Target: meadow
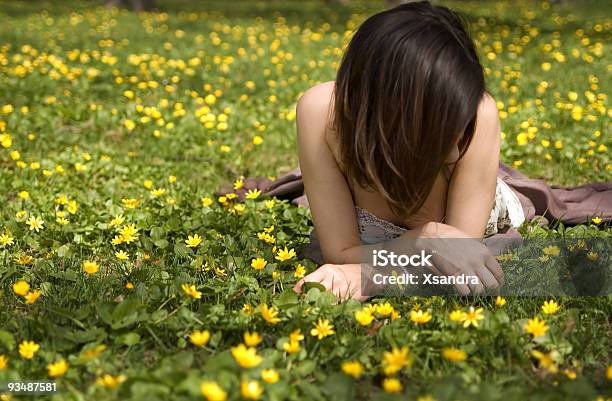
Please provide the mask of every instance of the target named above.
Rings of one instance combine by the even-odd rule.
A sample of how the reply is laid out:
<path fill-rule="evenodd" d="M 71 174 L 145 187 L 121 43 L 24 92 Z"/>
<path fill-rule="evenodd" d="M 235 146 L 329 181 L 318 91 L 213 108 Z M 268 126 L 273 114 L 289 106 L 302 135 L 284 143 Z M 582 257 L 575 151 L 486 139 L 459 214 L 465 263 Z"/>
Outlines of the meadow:
<path fill-rule="evenodd" d="M 604 400 L 612 398 L 611 297 L 404 297 L 342 302 L 314 287 L 299 296 L 291 290 L 295 282 L 317 266 L 297 256 L 312 227 L 309 211 L 252 191 L 243 203 L 231 193 L 215 197 L 215 190 L 227 182 L 239 189 L 245 177 L 276 177 L 296 166 L 295 105 L 301 94 L 316 83 L 333 80 L 344 47 L 361 20 L 385 7 L 381 1 L 354 1 L 347 7 L 316 1 L 158 1 L 160 12 L 139 14 L 100 7 L 100 2 L 0 1 L 0 362 L 0 386 L 14 380 L 55 380 L 59 389 L 56 395 L 20 396 L 0 391 L 0 400 L 326 400 Z M 469 17 L 491 94 L 496 98 L 502 124 L 502 160 L 527 174 L 563 186 L 611 179 L 609 98 L 612 65 L 605 52 L 612 34 L 611 4 L 592 2 L 500 1 L 446 1 Z M 521 234 L 530 238 L 612 237 L 611 225 L 596 218 L 577 227 L 524 225 Z M 558 256 L 554 249 L 544 248 L 533 268 Z"/>

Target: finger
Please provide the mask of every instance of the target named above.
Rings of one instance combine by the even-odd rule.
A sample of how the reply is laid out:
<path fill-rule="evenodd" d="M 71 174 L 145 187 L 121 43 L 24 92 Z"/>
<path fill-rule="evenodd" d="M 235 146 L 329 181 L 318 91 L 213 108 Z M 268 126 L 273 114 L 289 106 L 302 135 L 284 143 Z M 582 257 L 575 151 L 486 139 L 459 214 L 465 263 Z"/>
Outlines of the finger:
<path fill-rule="evenodd" d="M 491 255 L 487 258 L 486 263 L 487 269 L 489 270 L 496 279 L 500 286 L 503 286 L 505 283 L 505 276 L 503 271 L 496 258 Z"/>
<path fill-rule="evenodd" d="M 324 280 L 325 276 L 325 272 L 320 268 L 304 277 L 297 282 L 294 287 L 294 290 L 297 290 L 297 292 L 301 292 L 304 283 L 309 282 L 320 282 Z"/>
<path fill-rule="evenodd" d="M 478 271 L 477 274 L 481 282 L 487 290 L 493 290 L 497 289 L 501 286 L 498 281 L 489 269 L 484 267 Z"/>
<path fill-rule="evenodd" d="M 293 289 L 295 292 L 300 293 L 302 289 L 302 287 L 305 282 L 305 278 L 302 278 L 294 285 Z"/>
<path fill-rule="evenodd" d="M 454 284 L 454 287 L 459 294 L 460 295 L 465 296 L 470 294 L 470 288 L 465 284 Z"/>
<path fill-rule="evenodd" d="M 454 276 L 460 274 L 461 272 L 459 268 L 453 264 L 447 261 L 443 258 L 434 258 L 433 266 L 429 268 L 437 275 L 442 276 Z M 465 296 L 470 294 L 470 288 L 467 286 L 469 285 L 456 283 L 453 286 L 460 295 Z"/>
<path fill-rule="evenodd" d="M 450 276 L 456 275 L 461 272 L 459 268 L 455 265 L 442 258 L 437 258 L 439 259 L 434 259 L 432 270 L 435 268 L 439 271 L 439 275 Z"/>
<path fill-rule="evenodd" d="M 479 277 L 476 284 L 469 283 L 468 286 L 470 290 L 472 295 L 479 295 L 483 293 L 485 288 L 483 284 L 482 285 L 482 281 Z"/>

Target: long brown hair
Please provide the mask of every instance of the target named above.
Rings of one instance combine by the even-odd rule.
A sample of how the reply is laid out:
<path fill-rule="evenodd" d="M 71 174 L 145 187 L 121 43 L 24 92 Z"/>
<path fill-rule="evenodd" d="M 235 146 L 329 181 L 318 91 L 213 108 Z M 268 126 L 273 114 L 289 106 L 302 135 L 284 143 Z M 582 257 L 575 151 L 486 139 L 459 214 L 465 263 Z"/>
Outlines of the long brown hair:
<path fill-rule="evenodd" d="M 458 144 L 462 157 L 474 134 L 478 105 L 486 90 L 483 71 L 473 41 L 470 37 L 465 17 L 442 6 L 435 6 L 426 1 L 404 4 L 369 17 L 358 29 L 351 40 L 340 65 L 335 83 L 332 128 L 338 134 L 340 167 L 348 178 L 361 186 L 379 191 L 396 214 L 403 217 L 409 217 L 421 208 L 453 147 Z"/>

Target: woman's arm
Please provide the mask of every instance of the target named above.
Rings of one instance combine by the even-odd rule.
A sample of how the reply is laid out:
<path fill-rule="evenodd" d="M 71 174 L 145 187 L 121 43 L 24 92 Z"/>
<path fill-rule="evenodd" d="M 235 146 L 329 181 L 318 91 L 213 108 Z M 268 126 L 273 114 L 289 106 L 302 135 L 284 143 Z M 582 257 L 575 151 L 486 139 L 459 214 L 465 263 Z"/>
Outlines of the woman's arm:
<path fill-rule="evenodd" d="M 465 154 L 457 163 L 449 185 L 446 210 L 446 223 L 464 232 L 474 238 L 482 238 L 492 209 L 495 195 L 500 149 L 500 124 L 497 107 L 495 101 L 490 95 L 486 94 L 479 106 L 474 136 Z"/>
<path fill-rule="evenodd" d="M 329 82 L 317 85 L 307 91 L 300 99 L 297 106 L 297 129 L 299 153 L 299 161 L 305 190 L 311 211 L 316 232 L 320 242 L 325 262 L 339 264 L 348 263 L 345 254 L 346 250 L 359 248 L 360 242 L 352 196 L 344 176 L 338 166 L 326 140 L 326 136 L 333 84 Z"/>

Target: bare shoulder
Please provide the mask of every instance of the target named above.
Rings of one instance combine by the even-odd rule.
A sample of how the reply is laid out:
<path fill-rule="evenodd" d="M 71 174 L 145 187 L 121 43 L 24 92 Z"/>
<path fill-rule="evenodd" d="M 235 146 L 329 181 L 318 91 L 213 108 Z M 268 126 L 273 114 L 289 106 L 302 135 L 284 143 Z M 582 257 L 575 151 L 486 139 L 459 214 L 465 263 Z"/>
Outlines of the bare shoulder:
<path fill-rule="evenodd" d="M 324 138 L 326 133 L 331 114 L 331 108 L 333 101 L 334 80 L 315 85 L 304 92 L 298 101 L 296 110 L 298 123 L 298 136 L 310 136 L 320 134 L 320 138 Z"/>
<path fill-rule="evenodd" d="M 485 93 L 480 102 L 477 113 L 477 119 L 479 123 L 481 122 L 487 124 L 495 124 L 499 119 L 499 114 L 496 100 L 490 94 L 485 92 Z"/>
<path fill-rule="evenodd" d="M 499 113 L 496 100 L 488 93 L 485 93 L 480 102 L 477 112 L 477 120 L 473 143 L 481 145 L 489 144 L 495 147 L 499 143 L 501 132 Z"/>
<path fill-rule="evenodd" d="M 298 101 L 298 112 L 301 110 L 305 112 L 316 110 L 320 111 L 328 109 L 331 104 L 335 81 L 328 81 L 316 85 L 305 91 Z"/>

